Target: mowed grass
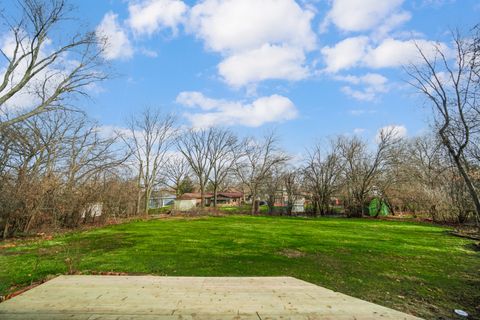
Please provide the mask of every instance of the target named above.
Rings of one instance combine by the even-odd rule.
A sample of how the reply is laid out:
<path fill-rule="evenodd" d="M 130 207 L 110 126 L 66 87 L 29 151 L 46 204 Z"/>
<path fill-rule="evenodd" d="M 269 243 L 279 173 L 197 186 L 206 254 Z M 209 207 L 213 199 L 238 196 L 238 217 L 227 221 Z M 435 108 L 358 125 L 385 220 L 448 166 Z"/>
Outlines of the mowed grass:
<path fill-rule="evenodd" d="M 473 241 L 448 235 L 445 228 L 424 224 L 366 219 L 354 219 L 332 218 L 312 219 L 273 217 L 229 216 L 189 219 L 170 219 L 136 222 L 89 231 L 59 236 L 50 241 L 28 242 L 9 248 L 0 249 L 0 294 L 11 292 L 14 286 L 19 287 L 48 276 L 67 272 L 67 265 L 84 273 L 106 271 L 177 276 L 292 276 L 347 294 L 406 312 L 428 318 L 446 317 L 453 318 L 453 309 L 462 309 L 478 316 L 480 300 L 480 253 L 474 250 Z M 71 262 L 65 264 L 67 257 Z"/>

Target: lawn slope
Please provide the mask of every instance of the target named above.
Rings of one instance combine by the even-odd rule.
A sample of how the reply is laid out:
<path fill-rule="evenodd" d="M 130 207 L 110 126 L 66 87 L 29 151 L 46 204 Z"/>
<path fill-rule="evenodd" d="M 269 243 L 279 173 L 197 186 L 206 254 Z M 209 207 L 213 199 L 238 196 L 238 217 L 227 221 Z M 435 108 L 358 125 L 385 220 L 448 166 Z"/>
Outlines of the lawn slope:
<path fill-rule="evenodd" d="M 347 294 L 413 314 L 429 318 L 441 315 L 452 319 L 453 308 L 465 309 L 474 315 L 480 300 L 480 254 L 473 249 L 473 241 L 448 235 L 445 228 L 423 224 L 365 219 L 345 219 L 337 218 L 311 219 L 268 217 L 232 216 L 191 219 L 171 219 L 137 222 L 60 236 L 49 241 L 31 242 L 0 250 L 0 296 L 13 290 L 12 286 L 22 286 L 47 276 L 77 270 L 86 273 L 106 271 L 177 276 L 271 276 L 290 275 Z"/>

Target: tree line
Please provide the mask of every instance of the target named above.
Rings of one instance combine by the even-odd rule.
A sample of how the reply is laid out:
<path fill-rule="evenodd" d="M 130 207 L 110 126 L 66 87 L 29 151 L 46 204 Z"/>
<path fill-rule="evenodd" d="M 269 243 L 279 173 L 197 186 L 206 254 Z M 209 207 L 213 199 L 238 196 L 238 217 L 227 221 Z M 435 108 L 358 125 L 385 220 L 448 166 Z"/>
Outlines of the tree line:
<path fill-rule="evenodd" d="M 0 235 L 4 238 L 46 228 L 74 228 L 99 219 L 95 213 L 95 204 L 102 204 L 102 219 L 109 217 L 128 217 L 148 214 L 150 198 L 157 189 L 169 189 L 178 196 L 187 191 L 198 190 L 203 201 L 207 192 L 213 193 L 213 206 L 217 206 L 217 193 L 234 187 L 249 195 L 252 215 L 258 212 L 257 200 L 264 200 L 273 214 L 278 190 L 285 191 L 287 200 L 286 213 L 290 215 L 295 202 L 302 196 L 308 200 L 308 213 L 315 215 L 332 214 L 336 209 L 330 201 L 334 197 L 341 200 L 343 214 L 352 217 L 364 216 L 371 198 L 376 197 L 394 213 L 399 211 L 426 214 L 433 220 L 462 223 L 470 220 L 479 223 L 480 211 L 479 193 L 480 181 L 480 110 L 479 102 L 480 70 L 480 27 L 474 27 L 466 37 L 457 32 L 452 32 L 453 48 L 435 47 L 433 57 L 417 49 L 423 61 L 405 67 L 409 82 L 425 100 L 433 115 L 429 134 L 412 138 L 402 138 L 393 128 L 381 130 L 373 143 L 356 136 L 342 136 L 322 140 L 306 149 L 302 159 L 295 159 L 281 148 L 281 143 L 275 133 L 268 133 L 261 137 L 240 137 L 228 128 L 184 128 L 175 116 L 154 108 L 147 108 L 130 116 L 127 128 L 106 134 L 99 123 L 91 120 L 75 106 L 75 100 L 86 95 L 96 82 L 108 79 L 109 67 L 101 57 L 107 41 L 90 31 L 58 36 L 73 10 L 65 0 L 23 0 L 18 2 L 18 14 L 1 13 L 3 18 L 2 33 L 9 34 L 13 44 L 8 51 L 0 51 L 1 65 L 5 65 L 0 78 Z M 15 108 L 15 103 L 20 95 L 28 95 L 29 107 Z M 58 39 L 56 49 L 43 50 L 50 39 Z M 76 58 L 65 65 L 66 55 Z"/>

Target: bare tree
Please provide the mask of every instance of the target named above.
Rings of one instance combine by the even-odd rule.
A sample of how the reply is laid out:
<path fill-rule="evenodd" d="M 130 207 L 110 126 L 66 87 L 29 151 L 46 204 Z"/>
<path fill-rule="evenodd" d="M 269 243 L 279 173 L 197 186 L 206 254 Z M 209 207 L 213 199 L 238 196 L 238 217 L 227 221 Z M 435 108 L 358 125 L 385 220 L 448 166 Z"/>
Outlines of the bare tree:
<path fill-rule="evenodd" d="M 181 186 L 184 181 L 190 176 L 191 170 L 189 163 L 184 156 L 172 155 L 166 162 L 162 170 L 160 172 L 161 178 L 158 179 L 169 188 L 174 191 L 177 197 L 181 195 Z"/>
<path fill-rule="evenodd" d="M 471 41 L 472 39 L 470 46 L 469 51 L 471 54 L 470 59 L 471 57 L 471 65 L 474 73 L 475 73 L 477 83 L 480 78 L 480 23 L 473 27 L 472 30 L 472 34 Z"/>
<path fill-rule="evenodd" d="M 387 197 L 390 203 L 395 204 L 402 210 L 417 214 L 426 213 L 433 221 L 461 223 L 465 222 L 474 211 L 474 207 L 464 182 L 450 158 L 446 149 L 438 137 L 426 135 L 414 138 L 406 142 L 403 148 L 395 148 L 391 150 L 396 153 L 393 165 L 380 178 L 380 188 Z M 401 153 L 398 149 L 404 149 Z"/>
<path fill-rule="evenodd" d="M 213 199 L 213 206 L 217 207 L 217 196 L 219 187 L 223 184 L 228 176 L 232 171 L 232 169 L 239 155 L 239 146 L 237 137 L 230 131 L 225 129 L 211 128 L 211 136 L 208 158 L 212 169 L 209 179 L 213 189 L 214 198 Z"/>
<path fill-rule="evenodd" d="M 266 195 L 266 202 L 268 206 L 270 215 L 274 213 L 276 201 L 280 199 L 283 203 L 285 180 L 284 182 L 283 167 L 284 163 L 279 163 L 278 165 L 274 165 L 269 171 L 260 187 L 261 193 Z"/>
<path fill-rule="evenodd" d="M 275 166 L 288 162 L 289 157 L 279 149 L 277 139 L 275 135 L 272 133 L 265 136 L 260 142 L 253 139 L 247 139 L 243 144 L 243 148 L 242 155 L 237 162 L 235 166 L 235 172 L 238 177 L 248 188 L 251 194 L 252 202 L 251 213 L 256 214 L 258 209 L 256 205 L 256 201 L 261 187 L 270 173 Z"/>
<path fill-rule="evenodd" d="M 286 193 L 287 197 L 287 214 L 291 215 L 295 202 L 299 199 L 300 195 L 300 184 L 301 170 L 294 168 L 288 168 L 283 172 L 282 178 Z"/>
<path fill-rule="evenodd" d="M 74 227 L 88 219 L 88 214 L 81 215 L 93 203 L 102 202 L 105 178 L 117 171 L 125 159 L 125 155 L 114 148 L 116 137 L 104 138 L 99 135 L 97 125 L 85 119 L 82 114 L 76 114 L 65 112 L 52 112 L 38 115 L 12 125 L 2 130 L 2 143 L 5 141 L 8 149 L 7 160 L 0 173 L 0 224 L 5 238 L 18 231 L 28 232 L 35 226 L 48 221 L 54 228 L 59 222 L 64 226 Z M 120 186 L 124 183 L 118 178 Z"/>
<path fill-rule="evenodd" d="M 373 152 L 369 152 L 367 144 L 363 141 L 356 137 L 349 138 L 341 137 L 336 142 L 343 165 L 342 170 L 344 186 L 343 187 L 346 197 L 345 208 L 349 216 L 362 216 L 365 212 L 367 197 L 374 189 L 376 180 L 389 163 L 389 150 L 398 140 L 394 129 L 382 129 L 378 137 L 377 149 Z"/>
<path fill-rule="evenodd" d="M 378 218 L 382 212 L 384 207 L 388 208 L 390 214 L 395 215 L 396 209 L 393 203 L 393 196 L 397 187 L 408 180 L 408 176 L 406 176 L 404 170 L 406 161 L 408 161 L 408 150 L 406 141 L 402 139 L 402 143 L 399 141 L 390 147 L 387 148 L 385 152 L 385 162 L 381 170 L 379 170 L 375 181 L 373 193 L 372 195 L 377 201 L 376 211 L 374 217 Z"/>
<path fill-rule="evenodd" d="M 402 189 L 400 197 L 406 198 L 405 202 L 411 205 L 416 203 L 418 208 L 422 209 L 427 211 L 434 221 L 438 221 L 438 215 L 440 200 L 444 196 L 441 187 L 444 183 L 445 173 L 450 164 L 448 157 L 445 157 L 444 149 L 441 142 L 433 136 L 424 136 L 413 139 L 408 146 L 408 156 L 401 168 L 405 177 L 404 182 L 409 185 L 407 190 Z M 411 210 L 416 208 L 408 208 Z"/>
<path fill-rule="evenodd" d="M 473 34 L 473 40 L 469 37 L 462 37 L 458 31 L 452 34 L 455 55 L 452 59 L 445 48 L 439 45 L 434 46 L 435 56 L 429 56 L 417 45 L 418 53 L 422 58 L 422 64 L 412 64 L 405 68 L 411 79 L 409 83 L 428 99 L 431 103 L 434 116 L 434 127 L 436 133 L 447 150 L 460 175 L 464 181 L 475 207 L 477 224 L 480 218 L 480 199 L 478 189 L 475 180 L 479 165 L 478 158 L 471 157 L 477 147 L 480 131 L 480 90 L 479 59 L 480 61 L 479 45 L 480 41 L 478 32 Z"/>
<path fill-rule="evenodd" d="M 210 150 L 214 137 L 214 130 L 210 129 L 197 130 L 191 129 L 190 130 L 179 135 L 177 142 L 177 148 L 183 155 L 190 165 L 190 166 L 198 181 L 201 195 L 201 207 L 203 208 L 205 204 L 205 192 L 208 181 L 213 168 L 210 159 Z"/>
<path fill-rule="evenodd" d="M 338 145 L 332 143 L 331 150 L 324 151 L 320 143 L 317 143 L 308 153 L 307 162 L 303 170 L 304 181 L 307 188 L 312 196 L 314 213 L 320 213 L 320 215 L 324 215 L 330 211 L 330 202 L 334 193 L 338 191 L 340 185 L 342 165 L 340 157 L 338 153 Z"/>
<path fill-rule="evenodd" d="M 66 37 L 62 23 L 69 19 L 69 14 L 72 10 L 65 0 L 18 0 L 16 5 L 21 14 L 0 12 L 2 20 L 1 32 L 12 39 L 11 51 L 4 51 L 0 48 L 0 58 L 6 61 L 5 72 L 0 77 L 0 129 L 27 119 L 44 112 L 67 108 L 68 100 L 77 95 L 86 95 L 88 87 L 98 81 L 104 80 L 107 76 L 103 69 L 105 65 L 101 57 L 104 41 L 96 36 L 94 32 L 78 33 Z M 11 112 L 13 99 L 21 95 L 27 95 L 31 105 L 21 111 Z M 48 43 L 53 40 L 52 45 Z"/>
<path fill-rule="evenodd" d="M 90 204 L 101 200 L 99 196 L 96 192 L 102 182 L 102 178 L 107 171 L 114 170 L 120 166 L 126 161 L 128 154 L 124 154 L 116 148 L 118 140 L 117 136 L 103 138 L 99 131 L 97 124 L 91 122 L 84 117 L 74 117 L 71 120 L 68 130 L 64 139 L 64 147 L 65 156 L 64 160 L 65 184 L 63 192 L 62 199 L 65 203 L 64 218 L 64 224 L 70 226 L 75 226 L 79 224 L 82 215 L 82 211 Z M 78 190 L 82 190 L 83 196 L 77 198 Z M 88 219 L 86 214 L 84 219 Z"/>
<path fill-rule="evenodd" d="M 159 110 L 155 110 L 147 108 L 140 113 L 134 116 L 130 119 L 129 132 L 123 139 L 133 155 L 138 171 L 138 185 L 143 197 L 143 210 L 144 214 L 148 214 L 149 204 L 152 192 L 155 186 L 159 184 L 158 178 L 161 169 L 167 160 L 166 154 L 174 143 L 177 132 L 175 125 L 175 117 L 169 114 L 165 115 Z M 141 199 L 140 192 L 137 207 L 137 213 L 140 212 L 140 205 Z"/>

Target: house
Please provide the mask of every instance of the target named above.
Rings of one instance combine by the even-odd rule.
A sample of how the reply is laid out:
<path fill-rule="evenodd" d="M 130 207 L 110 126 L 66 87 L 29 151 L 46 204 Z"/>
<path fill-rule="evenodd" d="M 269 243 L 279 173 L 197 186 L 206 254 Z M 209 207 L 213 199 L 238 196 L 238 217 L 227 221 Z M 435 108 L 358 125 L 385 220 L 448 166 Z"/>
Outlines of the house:
<path fill-rule="evenodd" d="M 244 193 L 235 191 L 233 192 L 218 192 L 217 195 L 217 205 L 220 206 L 240 206 L 243 198 L 243 194 Z M 214 196 L 213 194 L 209 194 L 209 195 L 206 199 L 206 204 L 208 205 L 213 204 L 214 200 Z"/>
<path fill-rule="evenodd" d="M 305 211 L 305 207 L 307 195 L 304 192 L 298 191 L 292 197 L 293 202 L 292 207 L 292 213 L 302 213 Z M 289 196 L 286 188 L 284 187 L 275 192 L 274 203 L 274 207 L 287 207 L 289 203 Z"/>
<path fill-rule="evenodd" d="M 192 209 L 201 205 L 201 193 L 195 192 L 197 193 L 186 193 L 182 195 L 175 200 L 175 209 L 182 211 L 187 211 Z M 233 191 L 231 192 L 217 192 L 217 206 L 239 206 L 242 202 L 243 196 L 242 192 Z M 204 194 L 205 202 L 205 206 L 213 206 L 214 198 L 214 194 L 209 192 Z"/>
<path fill-rule="evenodd" d="M 337 207 L 342 205 L 342 203 L 340 199 L 341 198 L 335 197 L 331 197 L 330 201 L 330 205 L 334 207 Z"/>

